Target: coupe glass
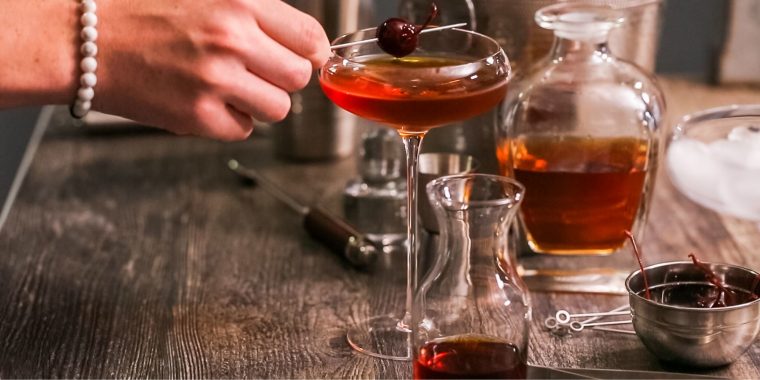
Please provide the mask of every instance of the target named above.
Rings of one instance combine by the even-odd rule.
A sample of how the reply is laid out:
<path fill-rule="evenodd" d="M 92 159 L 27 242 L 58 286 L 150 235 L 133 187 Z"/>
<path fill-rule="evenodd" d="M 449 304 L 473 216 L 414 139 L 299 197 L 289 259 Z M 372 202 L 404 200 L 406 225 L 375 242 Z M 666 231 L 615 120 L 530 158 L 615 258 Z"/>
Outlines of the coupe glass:
<path fill-rule="evenodd" d="M 350 329 L 347 336 L 350 345 L 360 352 L 386 359 L 407 360 L 411 358 L 411 341 L 410 326 L 413 294 L 417 285 L 417 192 L 418 158 L 422 140 L 428 130 L 479 115 L 497 106 L 505 96 L 511 69 L 506 55 L 498 44 L 489 37 L 467 30 L 451 29 L 419 35 L 419 47 L 410 56 L 395 58 L 385 53 L 373 42 L 333 50 L 334 54 L 320 71 L 320 82 L 324 92 L 338 106 L 361 117 L 395 128 L 402 138 L 406 152 L 407 170 L 407 242 L 406 295 L 405 310 L 397 315 L 376 316 Z M 332 44 L 342 44 L 375 38 L 376 28 L 370 28 L 339 37 Z"/>

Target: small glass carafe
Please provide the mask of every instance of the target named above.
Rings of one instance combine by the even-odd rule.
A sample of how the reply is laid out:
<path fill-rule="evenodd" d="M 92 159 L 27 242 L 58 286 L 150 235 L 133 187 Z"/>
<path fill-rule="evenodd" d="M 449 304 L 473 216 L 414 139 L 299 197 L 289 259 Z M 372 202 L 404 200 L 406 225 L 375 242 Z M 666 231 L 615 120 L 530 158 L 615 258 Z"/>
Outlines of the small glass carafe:
<path fill-rule="evenodd" d="M 507 177 L 482 174 L 465 174 L 439 178 L 428 184 L 427 191 L 436 214 L 441 231 L 439 249 L 436 253 L 429 271 L 419 285 L 413 309 L 414 326 L 419 326 L 413 337 L 413 363 L 415 379 L 440 378 L 526 378 L 527 347 L 531 310 L 526 286 L 517 274 L 509 231 L 524 190 L 521 184 Z"/>
<path fill-rule="evenodd" d="M 520 215 L 523 239 L 533 252 L 560 255 L 609 255 L 624 247 L 627 229 L 637 235 L 643 230 L 652 193 L 661 147 L 661 133 L 665 106 L 662 92 L 653 77 L 635 64 L 616 58 L 607 43 L 610 32 L 624 21 L 626 13 L 606 7 L 574 3 L 566 3 L 543 8 L 536 15 L 536 23 L 555 32 L 555 41 L 549 56 L 518 78 L 505 104 L 505 122 L 497 128 L 497 153 L 503 174 L 514 177 L 525 185 L 527 193 Z"/>

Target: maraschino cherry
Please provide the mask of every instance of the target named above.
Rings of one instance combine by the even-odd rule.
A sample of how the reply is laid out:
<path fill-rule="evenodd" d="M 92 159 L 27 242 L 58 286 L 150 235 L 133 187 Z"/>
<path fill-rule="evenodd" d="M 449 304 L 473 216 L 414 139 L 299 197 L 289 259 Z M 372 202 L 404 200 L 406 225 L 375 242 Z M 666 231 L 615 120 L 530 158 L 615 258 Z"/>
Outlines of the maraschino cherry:
<path fill-rule="evenodd" d="M 376 36 L 378 40 L 378 44 L 383 51 L 398 58 L 406 56 L 412 53 L 416 48 L 418 44 L 418 37 L 421 31 L 426 28 L 429 24 L 437 15 L 438 9 L 435 3 L 431 3 L 431 12 L 428 18 L 422 26 L 417 26 L 402 18 L 391 18 L 383 22 L 377 29 Z"/>

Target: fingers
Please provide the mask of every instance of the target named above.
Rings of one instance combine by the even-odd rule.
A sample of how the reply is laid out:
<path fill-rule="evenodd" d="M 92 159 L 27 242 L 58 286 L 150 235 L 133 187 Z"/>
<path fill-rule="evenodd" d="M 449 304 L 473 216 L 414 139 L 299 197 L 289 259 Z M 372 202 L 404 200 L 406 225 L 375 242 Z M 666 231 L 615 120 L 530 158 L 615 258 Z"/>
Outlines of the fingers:
<path fill-rule="evenodd" d="M 325 63 L 330 55 L 329 41 L 321 25 L 312 17 L 294 8 L 282 1 L 275 0 L 256 1 L 256 18 L 260 27 L 268 36 L 294 53 L 307 59 L 311 64 L 313 69 L 317 69 Z"/>
<path fill-rule="evenodd" d="M 246 72 L 230 83 L 230 87 L 224 99 L 202 102 L 198 108 L 199 120 L 202 125 L 200 134 L 212 138 L 225 141 L 233 141 L 245 139 L 249 136 L 253 128 L 253 118 L 259 121 L 270 122 L 279 121 L 285 118 L 290 109 L 290 97 L 285 91 L 250 73 Z"/>
<path fill-rule="evenodd" d="M 248 138 L 253 130 L 253 120 L 251 116 L 238 110 L 234 107 L 228 104 L 224 106 L 228 114 L 234 122 L 231 122 L 223 135 L 220 139 L 227 141 L 233 141 L 242 140 Z"/>
<path fill-rule="evenodd" d="M 225 94 L 221 100 L 226 103 L 226 114 L 229 118 L 221 121 L 213 129 L 214 135 L 209 137 L 225 140 L 237 140 L 247 138 L 253 126 L 253 118 L 259 121 L 268 122 L 274 122 L 283 120 L 290 110 L 291 103 L 289 94 L 284 90 L 255 75 L 240 66 L 241 73 L 234 75 L 226 86 Z"/>
<path fill-rule="evenodd" d="M 253 118 L 265 122 L 275 122 L 284 119 L 290 110 L 290 97 L 287 92 L 252 73 L 241 63 L 230 59 L 218 67 L 224 67 L 226 75 L 212 75 L 217 81 L 212 86 L 213 90 L 208 92 L 194 101 L 193 117 L 195 126 L 193 133 L 207 137 L 227 141 L 243 140 L 249 136 L 253 127 Z"/>
<path fill-rule="evenodd" d="M 223 141 L 237 141 L 246 139 L 253 130 L 253 121 L 250 116 L 245 113 L 238 110 L 232 106 L 219 101 L 213 97 L 208 97 L 196 102 L 194 111 L 195 115 L 194 126 L 188 131 L 186 125 L 176 128 L 169 129 L 179 134 L 191 134 Z"/>
<path fill-rule="evenodd" d="M 207 137 L 227 142 L 244 140 L 249 137 L 253 129 L 253 121 L 250 116 L 237 110 L 233 107 L 226 105 L 223 111 L 216 114 L 216 128 L 204 129 L 202 133 Z"/>
<path fill-rule="evenodd" d="M 273 122 L 280 121 L 286 117 L 290 109 L 290 97 L 286 91 L 241 68 L 244 73 L 236 76 L 228 85 L 228 89 L 223 100 L 238 110 L 254 118 L 259 121 L 268 122 Z"/>
<path fill-rule="evenodd" d="M 285 118 L 290 109 L 290 97 L 288 93 L 298 91 L 307 85 L 314 69 L 321 67 L 330 55 L 329 42 L 322 27 L 313 17 L 301 12 L 279 0 L 255 0 L 252 7 L 258 29 L 251 29 L 245 44 L 232 44 L 240 55 L 242 49 L 243 65 L 233 69 L 234 75 L 230 72 L 215 103 L 216 115 L 210 112 L 199 121 L 206 126 L 202 129 L 208 137 L 224 140 L 237 140 L 246 138 L 250 134 L 253 123 L 251 118 L 266 122 L 280 121 Z"/>
<path fill-rule="evenodd" d="M 312 75 L 312 67 L 310 61 L 278 43 L 262 32 L 257 32 L 254 36 L 249 48 L 244 51 L 246 67 L 253 73 L 274 85 L 288 92 L 298 91 L 307 85 Z"/>

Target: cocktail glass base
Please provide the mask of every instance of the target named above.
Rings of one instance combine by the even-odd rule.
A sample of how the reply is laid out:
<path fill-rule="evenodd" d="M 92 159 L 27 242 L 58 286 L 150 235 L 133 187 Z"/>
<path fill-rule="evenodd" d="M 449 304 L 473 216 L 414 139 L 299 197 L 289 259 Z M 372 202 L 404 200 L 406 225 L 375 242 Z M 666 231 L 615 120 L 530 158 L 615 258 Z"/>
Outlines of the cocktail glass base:
<path fill-rule="evenodd" d="M 411 355 L 410 346 L 411 332 L 406 325 L 402 322 L 400 318 L 392 315 L 378 316 L 372 317 L 349 329 L 347 333 L 347 340 L 350 346 L 357 351 L 367 355 L 383 359 L 402 361 L 411 361 Z"/>

